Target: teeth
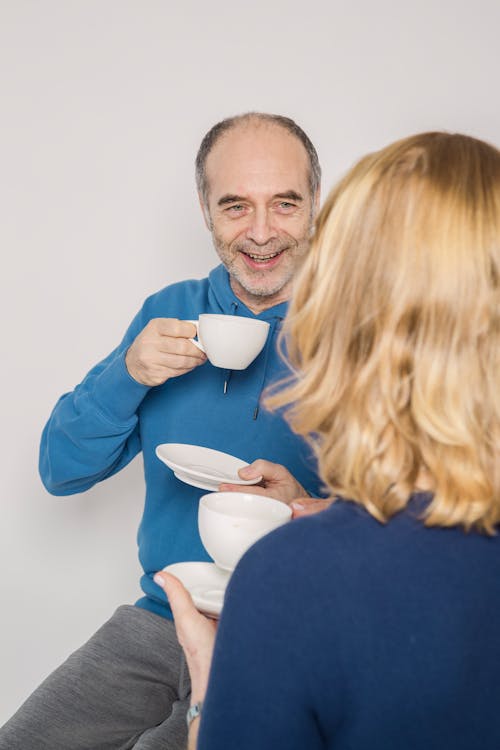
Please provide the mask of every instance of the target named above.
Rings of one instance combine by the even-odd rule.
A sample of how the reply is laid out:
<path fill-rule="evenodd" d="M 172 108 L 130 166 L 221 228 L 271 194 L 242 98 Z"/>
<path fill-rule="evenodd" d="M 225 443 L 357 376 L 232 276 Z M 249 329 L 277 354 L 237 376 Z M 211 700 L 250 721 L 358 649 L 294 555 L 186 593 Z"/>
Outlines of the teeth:
<path fill-rule="evenodd" d="M 255 260 L 260 261 L 265 261 L 275 257 L 279 254 L 280 251 L 265 256 L 259 255 L 255 255 L 248 253 L 247 254 L 249 257 Z"/>

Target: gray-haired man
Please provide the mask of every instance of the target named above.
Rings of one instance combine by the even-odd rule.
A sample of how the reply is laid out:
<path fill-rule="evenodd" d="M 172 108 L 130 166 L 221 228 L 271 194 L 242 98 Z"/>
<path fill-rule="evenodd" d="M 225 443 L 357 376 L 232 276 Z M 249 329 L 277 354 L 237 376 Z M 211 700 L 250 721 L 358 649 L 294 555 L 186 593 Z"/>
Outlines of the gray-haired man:
<path fill-rule="evenodd" d="M 106 624 L 39 687 L 0 732 L 0 750 L 104 750 L 132 748 L 143 750 L 183 748 L 186 741 L 185 717 L 190 687 L 168 602 L 152 577 L 157 570 L 177 561 L 209 561 L 197 531 L 197 505 L 203 491 L 182 482 L 155 457 L 156 445 L 171 442 L 208 446 L 250 461 L 262 457 L 286 467 L 309 492 L 318 493 L 318 482 L 307 446 L 291 432 L 282 417 L 258 409 L 261 390 L 287 373 L 275 347 L 296 271 L 308 249 L 312 222 L 319 198 L 320 171 L 316 153 L 306 134 L 291 120 L 279 116 L 251 113 L 217 123 L 203 139 L 196 162 L 198 192 L 203 213 L 221 263 L 206 279 L 173 284 L 149 298 L 132 322 L 118 348 L 90 371 L 79 386 L 58 401 L 41 437 L 40 470 L 46 488 L 57 496 L 81 492 L 123 468 L 140 450 L 143 454 L 147 496 L 138 536 L 143 597 L 134 605 L 121 606 Z M 191 320 L 208 311 L 264 319 L 271 325 L 265 349 L 246 370 L 231 373 L 212 366 L 189 339 L 196 333 Z M 279 491 L 280 475 L 266 477 L 268 487 Z M 294 497 L 305 493 L 298 483 Z"/>

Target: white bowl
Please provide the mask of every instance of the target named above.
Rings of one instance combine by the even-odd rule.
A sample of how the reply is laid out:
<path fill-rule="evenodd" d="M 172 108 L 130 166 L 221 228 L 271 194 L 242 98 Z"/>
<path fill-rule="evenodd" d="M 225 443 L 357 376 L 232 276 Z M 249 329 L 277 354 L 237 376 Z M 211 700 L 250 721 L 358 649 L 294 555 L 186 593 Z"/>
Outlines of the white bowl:
<path fill-rule="evenodd" d="M 218 567 L 231 572 L 245 551 L 263 536 L 291 519 L 292 512 L 289 506 L 278 500 L 248 493 L 230 492 L 215 492 L 201 497 L 199 507 L 198 518 L 199 532 L 203 545 Z"/>

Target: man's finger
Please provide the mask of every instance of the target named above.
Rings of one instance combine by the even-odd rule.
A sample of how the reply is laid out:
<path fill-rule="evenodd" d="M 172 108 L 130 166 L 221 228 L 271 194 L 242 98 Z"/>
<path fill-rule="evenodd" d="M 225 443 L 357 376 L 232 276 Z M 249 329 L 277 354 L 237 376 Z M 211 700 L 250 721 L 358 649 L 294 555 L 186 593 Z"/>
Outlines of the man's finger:
<path fill-rule="evenodd" d="M 173 318 L 157 318 L 155 321 L 155 326 L 158 333 L 163 336 L 169 336 L 177 338 L 194 338 L 197 334 L 196 326 L 192 323 L 186 320 L 181 320 Z"/>
<path fill-rule="evenodd" d="M 289 472 L 281 465 L 262 459 L 257 459 L 247 466 L 238 471 L 239 476 L 243 479 L 251 479 L 261 475 L 266 481 L 275 481 L 284 478 Z"/>
<path fill-rule="evenodd" d="M 300 498 L 300 499 L 291 503 L 292 513 L 293 519 L 310 515 L 320 512 L 330 507 L 332 501 L 330 500 L 307 498 Z"/>
<path fill-rule="evenodd" d="M 162 353 L 179 356 L 187 356 L 198 359 L 206 359 L 206 354 L 196 347 L 192 342 L 185 338 L 177 338 L 170 336 L 161 336 L 154 344 L 154 350 Z"/>
<path fill-rule="evenodd" d="M 231 492 L 250 493 L 256 495 L 260 495 L 269 497 L 269 490 L 258 485 L 249 485 L 233 484 L 226 483 L 219 485 L 218 490 L 221 492 Z"/>
<path fill-rule="evenodd" d="M 193 357 L 185 355 L 171 354 L 160 353 L 157 357 L 156 365 L 174 370 L 190 370 L 204 363 L 205 359 L 204 357 Z"/>

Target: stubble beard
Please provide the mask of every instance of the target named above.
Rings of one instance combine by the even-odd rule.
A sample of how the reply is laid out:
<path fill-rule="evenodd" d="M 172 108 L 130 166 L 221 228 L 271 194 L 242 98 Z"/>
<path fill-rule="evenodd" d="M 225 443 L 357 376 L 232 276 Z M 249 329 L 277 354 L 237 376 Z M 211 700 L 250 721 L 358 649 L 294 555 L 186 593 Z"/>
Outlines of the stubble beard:
<path fill-rule="evenodd" d="M 295 275 L 301 260 L 305 257 L 310 245 L 309 237 L 302 238 L 298 241 L 291 237 L 273 241 L 264 246 L 255 244 L 251 241 L 239 242 L 229 245 L 220 238 L 216 233 L 212 232 L 213 241 L 217 254 L 231 277 L 249 294 L 258 298 L 274 297 L 289 284 Z M 287 263 L 279 269 L 280 272 L 274 283 L 270 285 L 270 276 L 272 272 L 263 268 L 262 271 L 241 267 L 240 253 L 249 253 L 264 256 L 283 251 L 288 253 Z"/>

